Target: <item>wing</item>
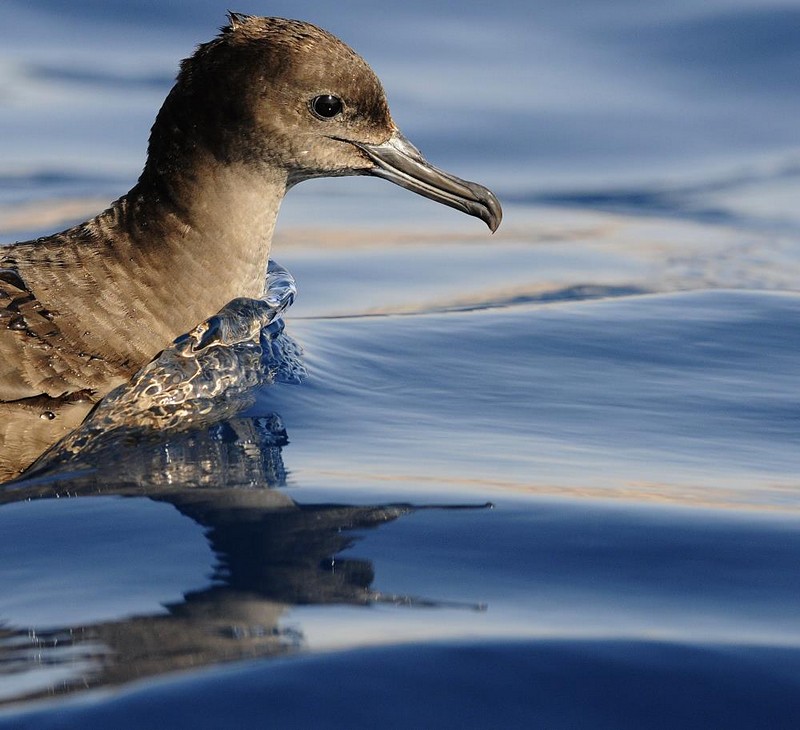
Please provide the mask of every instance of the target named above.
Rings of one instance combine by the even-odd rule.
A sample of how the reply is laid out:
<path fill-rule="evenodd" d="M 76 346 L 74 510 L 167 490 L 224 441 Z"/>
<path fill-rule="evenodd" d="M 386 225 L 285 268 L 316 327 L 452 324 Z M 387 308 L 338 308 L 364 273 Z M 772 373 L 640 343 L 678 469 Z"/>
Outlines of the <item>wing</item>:
<path fill-rule="evenodd" d="M 120 377 L 121 373 L 102 359 L 80 352 L 66 340 L 59 328 L 57 313 L 51 312 L 36 298 L 16 271 L 3 268 L 0 272 L 0 402 L 16 401 L 43 395 L 58 398 L 80 391 L 104 391 Z"/>

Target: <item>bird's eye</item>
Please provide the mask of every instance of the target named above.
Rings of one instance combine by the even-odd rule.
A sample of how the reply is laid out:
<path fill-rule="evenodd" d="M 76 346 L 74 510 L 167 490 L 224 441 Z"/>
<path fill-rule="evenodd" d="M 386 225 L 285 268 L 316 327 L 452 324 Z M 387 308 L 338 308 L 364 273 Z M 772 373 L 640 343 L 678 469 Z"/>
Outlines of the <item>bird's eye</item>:
<path fill-rule="evenodd" d="M 310 105 L 311 111 L 318 117 L 324 119 L 329 119 L 334 117 L 341 113 L 343 109 L 343 103 L 341 99 L 333 95 L 327 94 L 318 96 L 311 100 Z"/>

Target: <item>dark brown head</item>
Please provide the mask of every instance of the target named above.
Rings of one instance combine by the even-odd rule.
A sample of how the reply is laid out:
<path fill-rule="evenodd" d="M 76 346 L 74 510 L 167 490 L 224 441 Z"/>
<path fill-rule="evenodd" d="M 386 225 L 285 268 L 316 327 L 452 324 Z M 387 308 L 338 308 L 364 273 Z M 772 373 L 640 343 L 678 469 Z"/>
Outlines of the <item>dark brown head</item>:
<path fill-rule="evenodd" d="M 167 174 L 199 152 L 223 163 L 244 163 L 264 168 L 264 173 L 283 178 L 288 186 L 313 177 L 366 174 L 378 175 L 438 201 L 484 219 L 493 231 L 500 224 L 500 205 L 488 190 L 435 169 L 402 137 L 393 123 L 382 86 L 366 62 L 344 43 L 317 26 L 294 20 L 255 17 L 230 13 L 230 22 L 216 39 L 200 46 L 192 57 L 183 62 L 176 84 L 165 102 L 153 128 L 146 173 Z"/>

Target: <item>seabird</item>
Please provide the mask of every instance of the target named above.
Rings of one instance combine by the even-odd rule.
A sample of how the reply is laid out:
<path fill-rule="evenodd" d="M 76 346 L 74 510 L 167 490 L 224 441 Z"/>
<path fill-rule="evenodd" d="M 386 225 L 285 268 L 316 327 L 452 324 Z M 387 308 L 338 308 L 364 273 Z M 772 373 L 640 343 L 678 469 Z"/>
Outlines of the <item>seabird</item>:
<path fill-rule="evenodd" d="M 503 216 L 497 199 L 488 189 L 433 167 L 394 125 L 380 81 L 362 58 L 335 36 L 307 22 L 230 13 L 228 26 L 181 64 L 179 74 L 151 129 L 146 165 L 135 187 L 94 218 L 55 235 L 0 248 L 0 403 L 30 410 L 46 420 L 66 403 L 96 399 L 124 380 L 173 340 L 238 297 L 259 297 L 263 292 L 273 230 L 281 201 L 289 188 L 304 180 L 323 176 L 375 175 L 483 220 L 493 232 Z M 10 444 L 0 427 L 0 452 Z"/>

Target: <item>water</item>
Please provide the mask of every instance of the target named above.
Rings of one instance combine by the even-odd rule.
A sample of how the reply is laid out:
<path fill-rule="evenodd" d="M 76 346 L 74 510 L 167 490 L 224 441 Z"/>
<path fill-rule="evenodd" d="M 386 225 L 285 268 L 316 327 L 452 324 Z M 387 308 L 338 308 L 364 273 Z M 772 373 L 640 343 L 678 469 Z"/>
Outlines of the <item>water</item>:
<path fill-rule="evenodd" d="M 3 490 L 0 514 L 0 701 L 31 698 L 0 712 L 0 727 L 257 726 L 267 717 L 279 726 L 650 727 L 797 727 L 800 668 L 798 438 L 800 219 L 800 141 L 796 130 L 800 2 L 597 3 L 568 2 L 459 4 L 458 12 L 425 4 L 322 6 L 312 2 L 272 4 L 268 12 L 313 20 L 341 36 L 368 59 L 385 83 L 396 122 L 435 164 L 493 188 L 505 205 L 505 223 L 491 238 L 478 222 L 373 179 L 319 180 L 293 188 L 282 210 L 273 255 L 297 279 L 297 297 L 280 325 L 241 347 L 263 363 L 247 372 L 262 382 L 192 429 L 155 434 L 139 427 L 84 429 L 80 457 L 68 462 L 57 452 L 36 480 Z M 16 3 L 0 6 L 0 229 L 8 242 L 50 232 L 92 213 L 128 188 L 140 170 L 149 126 L 180 59 L 224 21 L 215 3 Z"/>

